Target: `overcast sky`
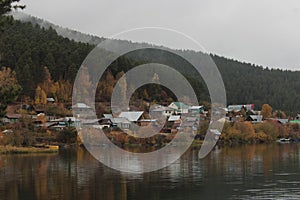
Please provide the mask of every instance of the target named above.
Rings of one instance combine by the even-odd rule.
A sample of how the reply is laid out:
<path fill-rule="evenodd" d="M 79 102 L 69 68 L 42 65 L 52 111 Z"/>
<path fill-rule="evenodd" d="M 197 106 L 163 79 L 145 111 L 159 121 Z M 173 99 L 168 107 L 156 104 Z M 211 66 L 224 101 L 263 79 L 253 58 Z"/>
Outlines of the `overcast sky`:
<path fill-rule="evenodd" d="M 55 24 L 98 36 L 109 37 L 125 30 L 142 27 L 163 27 L 176 30 L 184 33 L 195 39 L 208 51 L 217 54 L 269 67 L 300 70 L 300 0 L 146 0 L 29 0 L 22 1 L 27 7 L 25 12 L 34 16 L 45 19 Z M 188 48 L 179 42 L 173 46 L 184 48 Z"/>

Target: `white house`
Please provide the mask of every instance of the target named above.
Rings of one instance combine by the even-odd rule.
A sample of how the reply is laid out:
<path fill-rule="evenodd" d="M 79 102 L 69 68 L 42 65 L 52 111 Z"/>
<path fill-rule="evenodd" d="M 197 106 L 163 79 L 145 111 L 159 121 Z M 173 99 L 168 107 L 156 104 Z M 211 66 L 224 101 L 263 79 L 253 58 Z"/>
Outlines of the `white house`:
<path fill-rule="evenodd" d="M 188 106 L 181 102 L 172 102 L 168 107 L 173 109 L 175 110 L 175 114 L 185 114 L 189 112 L 189 106 Z"/>
<path fill-rule="evenodd" d="M 168 117 L 174 114 L 175 114 L 175 109 L 168 107 L 161 106 L 157 106 L 157 107 L 150 111 L 153 112 L 154 116 L 157 116 L 157 114 L 160 115 L 166 116 Z"/>
<path fill-rule="evenodd" d="M 196 114 L 200 114 L 204 112 L 204 106 L 191 106 L 188 108 L 189 112 L 189 113 Z"/>

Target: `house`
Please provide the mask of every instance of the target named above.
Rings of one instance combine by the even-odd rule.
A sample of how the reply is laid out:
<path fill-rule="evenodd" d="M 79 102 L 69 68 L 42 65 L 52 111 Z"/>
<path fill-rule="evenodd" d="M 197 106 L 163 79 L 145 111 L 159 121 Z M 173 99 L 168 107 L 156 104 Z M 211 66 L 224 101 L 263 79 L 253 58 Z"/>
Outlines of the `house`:
<path fill-rule="evenodd" d="M 109 119 L 113 118 L 113 115 L 111 114 L 103 114 L 104 118 L 105 119 Z"/>
<path fill-rule="evenodd" d="M 59 130 L 63 129 L 67 127 L 77 127 L 81 128 L 82 124 L 81 121 L 73 117 L 64 117 L 66 118 L 61 118 L 49 121 L 51 122 L 49 123 L 53 123 L 56 122 L 56 125 L 51 125 L 51 129 L 52 128 Z"/>
<path fill-rule="evenodd" d="M 18 122 L 21 117 L 21 115 L 19 114 L 6 114 L 4 118 L 2 118 L 2 122 L 5 124 L 10 123 L 14 123 Z"/>
<path fill-rule="evenodd" d="M 42 118 L 43 120 L 43 118 L 47 120 L 45 121 L 51 121 L 56 119 L 56 116 L 52 115 L 46 115 L 46 114 L 42 112 L 36 115 L 30 115 L 33 121 L 41 121 Z"/>
<path fill-rule="evenodd" d="M 97 119 L 82 119 L 81 122 L 82 126 L 87 127 L 92 127 L 96 125 L 99 125 L 99 120 Z"/>
<path fill-rule="evenodd" d="M 118 117 L 121 118 L 126 118 L 128 121 L 136 123 L 141 119 L 142 119 L 142 116 L 144 112 L 142 111 L 128 111 L 124 112 L 121 112 Z"/>
<path fill-rule="evenodd" d="M 72 109 L 73 111 L 84 112 L 92 110 L 92 108 L 84 103 L 77 103 L 74 105 L 72 105 Z"/>
<path fill-rule="evenodd" d="M 160 115 L 169 117 L 170 116 L 174 114 L 175 113 L 175 109 L 168 107 L 161 106 L 157 106 L 157 107 L 150 111 L 152 112 L 154 116 L 158 116 Z"/>
<path fill-rule="evenodd" d="M 189 106 L 188 106 L 181 102 L 172 102 L 168 107 L 173 109 L 175 110 L 175 114 L 184 114 L 188 113 Z"/>
<path fill-rule="evenodd" d="M 263 116 L 261 115 L 249 115 L 246 119 L 246 121 L 250 121 L 254 124 L 255 123 L 261 123 L 263 118 Z"/>
<path fill-rule="evenodd" d="M 38 122 L 40 121 L 36 121 L 36 123 L 35 121 L 36 127 L 43 127 L 48 129 L 58 125 L 58 122 L 49 122 L 43 123 L 45 124 Z"/>
<path fill-rule="evenodd" d="M 74 109 L 74 108 L 77 109 L 88 109 L 92 108 L 84 103 L 77 103 L 71 107 Z"/>
<path fill-rule="evenodd" d="M 5 130 L 1 132 L 0 130 L 0 138 L 3 138 L 5 134 L 6 135 L 7 135 L 15 132 L 12 131 L 14 130 L 8 129 Z"/>
<path fill-rule="evenodd" d="M 182 122 L 178 128 L 179 131 L 180 129 L 180 132 L 186 133 L 190 133 L 190 131 L 193 131 L 193 133 L 198 130 L 199 124 L 198 118 L 194 118 L 190 117 L 183 120 L 185 121 Z"/>
<path fill-rule="evenodd" d="M 203 114 L 204 112 L 204 106 L 191 106 L 188 108 L 188 112 L 192 114 Z"/>
<path fill-rule="evenodd" d="M 173 115 L 169 117 L 166 123 L 166 124 L 165 128 L 169 131 L 166 132 L 176 133 L 178 130 L 179 125 L 180 127 L 181 121 L 181 116 L 179 115 Z"/>
<path fill-rule="evenodd" d="M 58 130 L 62 130 L 67 127 L 67 125 L 65 121 L 64 122 L 64 118 L 60 118 L 52 120 L 49 122 L 54 124 L 52 125 L 48 128 L 54 129 L 60 131 Z"/>
<path fill-rule="evenodd" d="M 88 118 L 94 115 L 94 113 L 92 107 L 89 106 L 84 103 L 77 103 L 74 105 L 72 105 L 72 109 L 74 114 L 77 114 L 75 115 L 81 118 Z"/>
<path fill-rule="evenodd" d="M 7 129 L 2 132 L 4 135 L 5 135 L 13 133 L 13 130 L 9 129 Z"/>
<path fill-rule="evenodd" d="M 35 124 L 37 124 L 36 126 L 40 127 L 44 126 L 47 121 L 46 116 L 44 113 L 40 113 L 40 114 L 32 116 L 31 116 L 34 121 Z"/>
<path fill-rule="evenodd" d="M 1 132 L 0 130 L 0 138 L 3 138 L 4 135 L 12 134 L 13 132 L 13 130 L 9 129 L 7 129 Z"/>
<path fill-rule="evenodd" d="M 111 117 L 107 117 L 106 119 L 106 117 L 102 118 L 99 120 L 98 121 L 98 126 L 93 125 L 95 126 L 92 127 L 96 127 L 102 129 L 106 127 L 107 128 L 108 128 L 112 127 L 113 123 L 112 124 L 111 118 L 113 118 L 111 114 Z M 105 114 L 104 115 L 105 117 Z"/>
<path fill-rule="evenodd" d="M 123 115 L 122 112 L 119 116 L 119 117 L 113 117 L 113 115 L 111 114 L 103 114 L 104 118 L 101 118 L 99 121 L 99 126 L 97 127 L 102 127 L 102 128 L 106 127 L 111 128 L 120 128 L 123 130 L 129 130 L 131 127 L 131 122 L 130 120 L 132 120 L 133 120 L 132 122 L 137 122 L 137 121 L 143 113 L 143 111 L 140 115 L 140 113 L 132 112 L 123 112 Z M 120 117 L 121 116 L 127 116 L 125 117 Z M 128 118 L 131 118 L 129 120 Z"/>
<path fill-rule="evenodd" d="M 63 121 L 65 122 L 67 126 L 72 127 L 81 127 L 82 124 L 80 120 L 75 118 L 76 117 L 65 117 Z"/>
<path fill-rule="evenodd" d="M 138 124 L 141 126 L 156 125 L 157 121 L 157 119 L 142 119 L 138 121 Z"/>
<path fill-rule="evenodd" d="M 285 125 L 286 124 L 289 122 L 289 119 L 274 118 L 267 118 L 268 121 L 270 121 Z"/>
<path fill-rule="evenodd" d="M 168 122 L 175 122 L 180 123 L 181 119 L 181 116 L 179 115 L 173 115 L 168 118 Z"/>
<path fill-rule="evenodd" d="M 287 124 L 289 120 L 287 119 L 283 119 L 279 118 L 281 119 L 277 119 L 278 123 L 283 124 Z"/>
<path fill-rule="evenodd" d="M 199 123 L 200 118 L 198 117 L 185 117 L 184 120 L 185 118 L 185 122 L 192 122 Z"/>
<path fill-rule="evenodd" d="M 229 105 L 227 108 L 228 112 L 237 112 L 241 111 L 242 108 L 245 108 L 247 112 L 248 111 L 254 110 L 254 104 L 245 104 L 243 105 Z"/>
<path fill-rule="evenodd" d="M 112 127 L 118 127 L 124 130 L 129 130 L 131 127 L 131 123 L 127 118 L 123 117 L 115 117 L 117 118 L 112 118 L 110 119 L 112 123 Z"/>
<path fill-rule="evenodd" d="M 44 108 L 39 108 L 35 107 L 35 109 L 34 109 L 36 114 L 39 114 L 44 113 Z"/>
<path fill-rule="evenodd" d="M 81 120 L 81 123 L 83 127 L 92 127 L 98 129 L 108 128 L 112 127 L 112 123 L 110 119 L 107 119 L 103 118 L 99 120 L 97 119 L 85 119 Z"/>

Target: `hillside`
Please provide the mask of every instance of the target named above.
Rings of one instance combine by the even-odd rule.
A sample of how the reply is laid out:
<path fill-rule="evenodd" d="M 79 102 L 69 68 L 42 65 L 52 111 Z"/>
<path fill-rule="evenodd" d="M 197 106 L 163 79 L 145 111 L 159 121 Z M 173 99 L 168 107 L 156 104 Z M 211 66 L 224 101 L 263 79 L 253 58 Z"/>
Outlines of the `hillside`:
<path fill-rule="evenodd" d="M 83 33 L 66 28 L 59 26 L 42 19 L 34 17 L 30 15 L 26 14 L 22 12 L 13 12 L 12 15 L 13 16 L 15 20 L 19 20 L 23 22 L 29 22 L 35 25 L 37 24 L 38 25 L 43 28 L 48 29 L 51 27 L 56 30 L 57 34 L 64 37 L 68 38 L 77 42 L 90 43 L 88 44 L 96 45 L 100 43 L 100 42 L 104 40 L 104 38 L 102 38 L 95 36 L 87 34 L 83 34 Z"/>
<path fill-rule="evenodd" d="M 6 25 L 4 32 L 0 33 L 0 54 L 1 56 L 0 65 L 10 67 L 16 71 L 18 79 L 23 88 L 23 94 L 33 97 L 36 86 L 43 80 L 43 67 L 47 66 L 54 80 L 65 79 L 73 81 L 76 75 L 77 70 L 86 56 L 98 41 L 103 39 L 93 36 L 86 35 L 78 32 L 56 26 L 53 28 L 45 21 L 34 18 L 29 18 L 26 20 L 35 24 L 34 26 L 30 23 L 23 23 L 16 21 L 11 25 Z M 300 113 L 300 72 L 292 72 L 292 71 L 269 69 L 258 66 L 229 59 L 215 55 L 211 55 L 222 75 L 226 89 L 228 104 L 249 103 L 255 103 L 256 109 L 260 109 L 262 104 L 268 103 L 275 109 L 280 109 L 290 113 Z M 175 68 L 183 71 L 185 75 L 192 81 L 198 94 L 199 100 L 208 100 L 208 94 L 199 76 L 192 72 L 186 73 L 186 65 L 179 61 L 175 64 Z M 147 58 L 141 56 L 138 60 L 127 58 L 118 59 L 111 67 L 111 71 L 115 77 L 118 70 L 118 66 L 126 67 L 128 69 L 138 63 L 146 62 Z M 191 51 L 186 51 L 191 56 L 201 56 L 202 53 Z M 129 45 L 142 45 L 126 41 L 119 41 Z M 41 28 L 38 24 L 42 25 L 46 28 Z M 61 37 L 58 32 L 62 35 Z"/>

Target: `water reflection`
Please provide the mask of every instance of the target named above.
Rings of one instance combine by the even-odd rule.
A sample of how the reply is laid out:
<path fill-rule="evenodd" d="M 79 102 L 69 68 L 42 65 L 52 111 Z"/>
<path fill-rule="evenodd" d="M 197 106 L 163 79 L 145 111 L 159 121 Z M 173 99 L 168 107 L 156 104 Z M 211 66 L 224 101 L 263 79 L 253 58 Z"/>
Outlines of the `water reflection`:
<path fill-rule="evenodd" d="M 209 156 L 202 160 L 198 160 L 198 151 L 194 150 L 187 151 L 182 158 L 170 166 L 158 171 L 144 174 L 134 174 L 122 173 L 111 169 L 101 164 L 96 160 L 84 149 L 63 150 L 56 154 L 26 155 L 0 155 L 0 199 L 117 199 L 252 199 L 300 199 L 300 193 L 300 169 L 299 144 L 271 144 L 269 145 L 256 145 L 216 148 Z"/>

